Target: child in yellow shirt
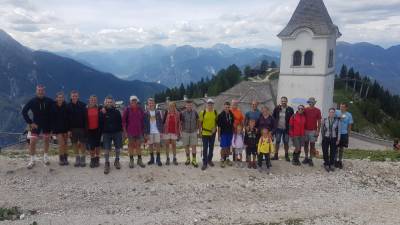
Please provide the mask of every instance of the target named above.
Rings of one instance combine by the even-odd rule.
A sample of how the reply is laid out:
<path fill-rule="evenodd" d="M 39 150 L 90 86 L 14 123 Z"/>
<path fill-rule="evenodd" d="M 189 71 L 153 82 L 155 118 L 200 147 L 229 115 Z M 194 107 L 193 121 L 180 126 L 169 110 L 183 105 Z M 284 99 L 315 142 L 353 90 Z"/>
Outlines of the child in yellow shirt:
<path fill-rule="evenodd" d="M 265 158 L 267 168 L 269 169 L 272 165 L 271 164 L 270 155 L 273 153 L 274 149 L 271 132 L 266 128 L 265 128 L 263 129 L 262 130 L 262 135 L 259 140 L 257 151 L 258 155 L 258 167 L 262 168 L 262 160 Z"/>

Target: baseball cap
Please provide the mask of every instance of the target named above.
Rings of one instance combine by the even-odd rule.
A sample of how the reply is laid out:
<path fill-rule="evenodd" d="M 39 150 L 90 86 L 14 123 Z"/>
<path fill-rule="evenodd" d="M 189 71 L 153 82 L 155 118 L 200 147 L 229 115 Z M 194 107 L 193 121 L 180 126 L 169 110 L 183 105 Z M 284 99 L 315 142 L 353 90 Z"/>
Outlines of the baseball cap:
<path fill-rule="evenodd" d="M 138 103 L 139 100 L 137 96 L 133 95 L 134 96 L 130 96 L 130 101 L 136 100 Z"/>
<path fill-rule="evenodd" d="M 314 97 L 310 97 L 307 102 L 307 103 L 312 104 L 310 103 L 315 104 L 316 103 L 316 99 Z"/>
<path fill-rule="evenodd" d="M 214 104 L 214 100 L 210 99 L 208 99 L 207 102 L 207 104 Z"/>

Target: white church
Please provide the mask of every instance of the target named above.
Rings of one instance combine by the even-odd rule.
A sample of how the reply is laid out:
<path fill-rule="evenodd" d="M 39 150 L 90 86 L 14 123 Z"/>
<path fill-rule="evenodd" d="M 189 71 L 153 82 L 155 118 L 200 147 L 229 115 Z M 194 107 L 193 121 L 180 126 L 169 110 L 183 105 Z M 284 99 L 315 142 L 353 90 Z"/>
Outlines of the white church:
<path fill-rule="evenodd" d="M 282 41 L 280 71 L 278 88 L 277 101 L 279 104 L 281 96 L 286 96 L 289 100 L 289 104 L 296 105 L 305 101 L 310 97 L 315 97 L 317 101 L 316 106 L 320 108 L 322 113 L 326 114 L 329 108 L 333 106 L 333 95 L 334 89 L 335 67 L 336 41 L 341 35 L 338 28 L 332 21 L 323 0 L 300 0 L 300 2 L 286 27 L 277 35 Z"/>

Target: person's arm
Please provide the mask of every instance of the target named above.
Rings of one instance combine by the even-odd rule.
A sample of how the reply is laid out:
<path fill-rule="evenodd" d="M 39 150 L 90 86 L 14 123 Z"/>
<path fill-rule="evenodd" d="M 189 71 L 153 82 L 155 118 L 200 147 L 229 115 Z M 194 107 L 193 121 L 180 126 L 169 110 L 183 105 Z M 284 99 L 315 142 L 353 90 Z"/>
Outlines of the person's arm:
<path fill-rule="evenodd" d="M 125 138 L 127 135 L 127 131 L 126 129 L 127 125 L 126 120 L 127 122 L 127 115 L 128 117 L 127 112 L 127 110 L 129 110 L 127 107 L 123 112 L 122 116 L 121 120 L 122 118 L 122 127 Z"/>
<path fill-rule="evenodd" d="M 31 126 L 33 123 L 32 119 L 29 117 L 28 113 L 31 109 L 32 105 L 32 101 L 30 101 L 26 104 L 25 105 L 22 110 L 22 115 L 26 123 Z"/>
<path fill-rule="evenodd" d="M 348 115 L 350 115 L 348 129 L 348 133 L 350 136 L 350 131 L 351 133 L 353 122 L 354 124 L 353 118 L 351 114 Z"/>
<path fill-rule="evenodd" d="M 316 137 L 318 137 L 320 133 L 321 128 L 321 124 L 322 116 L 320 111 L 319 116 L 317 120 L 317 128 Z"/>

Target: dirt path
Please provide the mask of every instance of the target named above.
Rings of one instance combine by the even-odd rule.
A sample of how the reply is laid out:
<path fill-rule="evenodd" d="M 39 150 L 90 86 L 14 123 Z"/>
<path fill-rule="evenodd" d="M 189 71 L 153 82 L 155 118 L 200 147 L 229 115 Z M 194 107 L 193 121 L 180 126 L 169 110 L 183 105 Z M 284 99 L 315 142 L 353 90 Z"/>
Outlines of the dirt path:
<path fill-rule="evenodd" d="M 52 166 L 46 167 L 39 163 L 33 170 L 24 169 L 26 162 L 20 158 L 13 159 L 0 157 L 0 207 L 8 207 L 17 206 L 36 213 L 18 221 L 4 221 L 0 224 L 29 224 L 36 220 L 39 224 L 272 224 L 372 224 L 397 224 L 400 220 L 400 163 L 375 163 L 364 161 L 345 161 L 346 169 L 332 173 L 326 173 L 320 166 L 321 162 L 317 160 L 314 169 L 307 166 L 295 167 L 283 161 L 273 162 L 273 167 L 270 172 L 236 167 L 223 169 L 218 167 L 210 168 L 204 172 L 181 164 L 177 166 L 164 166 L 160 168 L 153 166 L 142 169 L 137 168 L 131 169 L 127 168 L 127 157 L 122 160 L 123 169 L 117 172 L 114 168 L 108 176 L 104 176 L 102 167 L 97 169 L 65 167 L 59 167 L 53 157 Z M 180 162 L 184 156 L 180 153 Z"/>

